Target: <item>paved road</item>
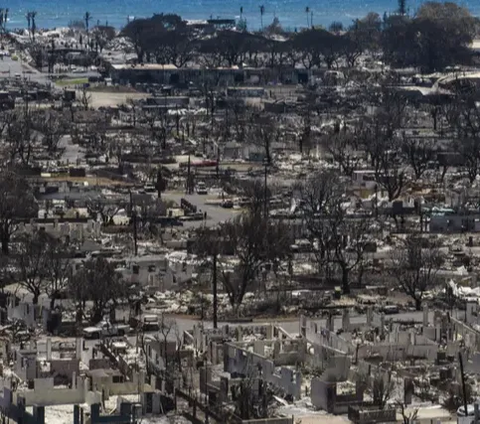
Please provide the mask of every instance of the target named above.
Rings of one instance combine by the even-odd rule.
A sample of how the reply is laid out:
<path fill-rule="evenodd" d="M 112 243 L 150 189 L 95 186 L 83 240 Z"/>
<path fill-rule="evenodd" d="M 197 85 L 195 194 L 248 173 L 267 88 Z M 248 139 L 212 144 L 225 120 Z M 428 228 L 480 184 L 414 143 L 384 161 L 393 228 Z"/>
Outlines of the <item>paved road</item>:
<path fill-rule="evenodd" d="M 0 58 L 0 79 L 13 78 L 17 73 L 29 80 L 38 82 L 44 84 L 48 82 L 48 76 L 37 71 L 29 66 L 25 63 L 20 60 L 15 61 L 10 58 L 12 57 L 4 57 L 2 61 Z"/>
<path fill-rule="evenodd" d="M 393 250 L 381 250 L 383 251 L 378 251 L 373 254 L 373 257 L 377 259 L 387 259 L 392 258 Z M 474 257 L 476 257 L 480 256 L 480 246 L 472 246 L 474 247 L 463 246 L 462 251 L 468 254 L 470 254 Z M 451 252 L 449 247 L 442 247 L 438 249 L 444 255 L 448 256 L 454 252 Z"/>
<path fill-rule="evenodd" d="M 0 79 L 12 78 L 18 73 L 28 80 L 35 81 L 42 84 L 51 83 L 48 73 L 42 73 L 28 65 L 27 63 L 20 60 L 15 61 L 10 57 L 4 57 L 2 60 L 0 57 Z M 88 71 L 81 73 L 75 73 L 71 72 L 63 73 L 60 75 L 73 79 L 81 79 L 91 77 L 97 77 L 101 75 L 95 71 Z"/>

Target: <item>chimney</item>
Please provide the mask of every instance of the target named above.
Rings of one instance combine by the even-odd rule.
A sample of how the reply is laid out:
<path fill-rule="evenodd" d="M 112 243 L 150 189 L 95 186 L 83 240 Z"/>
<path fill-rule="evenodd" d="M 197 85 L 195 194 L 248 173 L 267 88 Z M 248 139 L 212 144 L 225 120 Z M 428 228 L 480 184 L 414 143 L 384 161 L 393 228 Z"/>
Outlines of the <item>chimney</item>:
<path fill-rule="evenodd" d="M 50 361 L 51 359 L 52 353 L 51 338 L 49 337 L 47 337 L 46 344 L 46 357 L 47 361 Z"/>

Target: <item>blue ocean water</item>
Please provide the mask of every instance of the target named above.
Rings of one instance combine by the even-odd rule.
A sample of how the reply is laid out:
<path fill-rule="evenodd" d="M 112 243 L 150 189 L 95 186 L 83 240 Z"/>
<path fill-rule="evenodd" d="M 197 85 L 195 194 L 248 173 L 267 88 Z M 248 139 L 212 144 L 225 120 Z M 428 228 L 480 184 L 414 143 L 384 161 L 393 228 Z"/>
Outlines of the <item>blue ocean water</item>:
<path fill-rule="evenodd" d="M 307 5 L 313 13 L 313 24 L 328 25 L 333 21 L 340 21 L 348 26 L 354 19 L 363 17 L 371 10 L 381 15 L 385 12 L 393 12 L 397 7 L 397 0 L 85 0 L 81 1 L 69 0 L 11 0 L 2 7 L 9 7 L 9 28 L 27 27 L 25 16 L 27 11 L 37 10 L 36 24 L 40 28 L 48 28 L 66 26 L 70 21 L 81 19 L 87 10 L 92 14 L 91 25 L 95 25 L 97 21 L 119 27 L 124 27 L 128 17 L 146 17 L 156 13 L 176 13 L 187 19 L 206 19 L 210 17 L 239 18 L 241 6 L 249 29 L 256 29 L 261 26 L 260 5 L 264 5 L 265 11 L 263 18 L 264 25 L 270 24 L 276 15 L 284 28 L 293 29 L 307 26 L 307 15 L 305 11 Z M 473 15 L 480 16 L 480 0 L 458 0 L 457 3 L 468 8 Z M 426 0 L 407 0 L 407 6 L 412 13 Z"/>

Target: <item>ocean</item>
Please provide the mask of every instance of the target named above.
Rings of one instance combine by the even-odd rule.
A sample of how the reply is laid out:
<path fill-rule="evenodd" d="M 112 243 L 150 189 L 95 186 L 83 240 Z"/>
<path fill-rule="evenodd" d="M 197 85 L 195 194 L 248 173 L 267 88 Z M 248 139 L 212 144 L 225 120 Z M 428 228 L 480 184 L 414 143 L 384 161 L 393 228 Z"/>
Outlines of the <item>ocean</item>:
<path fill-rule="evenodd" d="M 276 16 L 283 27 L 290 30 L 307 26 L 307 14 L 305 10 L 307 5 L 313 14 L 308 14 L 308 23 L 313 17 L 313 24 L 328 26 L 333 21 L 339 21 L 348 27 L 353 20 L 364 16 L 371 11 L 382 14 L 396 11 L 398 0 L 85 0 L 81 1 L 69 0 L 11 0 L 3 6 L 10 8 L 8 28 L 23 28 L 27 26 L 25 15 L 27 11 L 37 11 L 36 23 L 38 28 L 49 28 L 67 26 L 71 21 L 81 19 L 87 10 L 92 15 L 91 26 L 107 23 L 118 28 L 125 26 L 128 19 L 135 17 L 147 17 L 155 13 L 177 13 L 186 19 L 229 18 L 239 18 L 241 6 L 249 29 L 257 29 L 261 27 L 260 5 L 264 6 L 263 24 L 268 26 Z M 461 0 L 456 3 L 468 8 L 473 15 L 480 16 L 480 0 Z M 407 0 L 407 6 L 412 14 L 425 0 Z"/>

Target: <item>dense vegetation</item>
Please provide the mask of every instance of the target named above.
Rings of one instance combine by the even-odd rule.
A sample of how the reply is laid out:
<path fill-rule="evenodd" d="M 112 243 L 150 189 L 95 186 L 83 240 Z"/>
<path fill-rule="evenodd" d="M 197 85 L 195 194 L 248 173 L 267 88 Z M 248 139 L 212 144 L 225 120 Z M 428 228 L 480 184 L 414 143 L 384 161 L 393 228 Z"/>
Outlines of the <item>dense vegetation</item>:
<path fill-rule="evenodd" d="M 296 32 L 285 32 L 277 18 L 268 26 L 257 32 L 248 32 L 245 25 L 232 29 L 222 29 L 212 32 L 186 23 L 179 16 L 159 14 L 147 19 L 138 19 L 130 22 L 121 33 L 132 41 L 140 62 L 167 63 L 182 67 L 195 60 L 208 67 L 243 65 L 274 67 L 303 65 L 307 69 L 324 66 L 330 69 L 338 67 L 354 67 L 363 53 L 382 54 L 386 64 L 399 67 L 418 67 L 427 72 L 443 69 L 447 66 L 470 63 L 472 59 L 469 47 L 478 29 L 478 20 L 471 15 L 468 10 L 453 3 L 428 2 L 421 6 L 414 16 L 409 16 L 402 10 L 395 14 L 381 18 L 377 13 L 370 13 L 362 19 L 355 20 L 345 31 L 341 24 L 334 22 L 328 30 L 316 26 Z"/>

